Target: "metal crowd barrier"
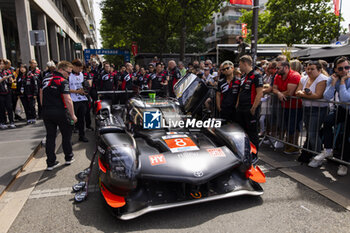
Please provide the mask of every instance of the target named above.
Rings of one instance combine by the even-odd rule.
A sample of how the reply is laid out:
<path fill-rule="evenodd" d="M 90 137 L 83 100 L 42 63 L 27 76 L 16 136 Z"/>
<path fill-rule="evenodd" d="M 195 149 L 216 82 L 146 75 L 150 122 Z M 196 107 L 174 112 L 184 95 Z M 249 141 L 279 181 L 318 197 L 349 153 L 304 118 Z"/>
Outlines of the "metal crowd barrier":
<path fill-rule="evenodd" d="M 333 136 L 332 148 L 333 150 L 333 155 L 330 159 L 343 164 L 350 165 L 350 154 L 348 158 L 344 158 L 345 154 L 345 144 L 350 147 L 349 138 L 345 138 L 345 131 L 350 123 L 349 114 L 350 103 L 346 103 L 337 101 L 315 100 L 306 99 L 311 102 L 311 106 L 316 114 L 313 119 L 317 122 L 311 122 L 311 114 L 309 119 L 305 119 L 307 108 L 298 102 L 298 100 L 304 101 L 304 99 L 292 96 L 287 98 L 285 107 L 286 106 L 292 107 L 292 100 L 296 101 L 296 107 L 294 113 L 286 108 L 283 108 L 281 102 L 275 94 L 264 94 L 266 101 L 261 106 L 261 116 L 265 114 L 265 131 L 261 140 L 260 145 L 267 139 L 275 149 L 274 142 L 278 141 L 283 143 L 314 154 L 318 154 L 323 150 L 324 138 L 323 127 L 324 120 L 330 113 L 334 114 L 335 119 L 332 130 Z M 312 138 L 307 135 L 311 125 L 310 123 L 317 125 L 316 135 Z M 326 103 L 325 110 L 321 107 L 313 106 L 317 103 Z M 341 123 L 337 123 L 337 119 L 345 119 Z M 305 125 L 305 120 L 309 120 L 309 126 Z M 300 117 L 299 120 L 297 117 L 293 117 L 293 114 Z M 309 142 L 314 141 L 314 145 Z M 343 111 L 345 108 L 345 114 Z"/>

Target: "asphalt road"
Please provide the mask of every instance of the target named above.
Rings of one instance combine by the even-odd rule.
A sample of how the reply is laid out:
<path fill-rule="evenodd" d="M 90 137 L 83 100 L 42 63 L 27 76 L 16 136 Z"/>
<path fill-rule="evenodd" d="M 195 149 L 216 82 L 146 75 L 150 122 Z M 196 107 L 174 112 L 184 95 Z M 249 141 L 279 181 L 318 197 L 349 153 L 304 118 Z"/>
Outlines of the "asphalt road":
<path fill-rule="evenodd" d="M 13 178 L 18 171 L 28 158 L 36 147 L 38 146 L 45 136 L 46 134 L 43 122 L 42 120 L 38 120 L 36 124 L 32 125 L 26 125 L 26 122 L 16 122 L 17 128 L 15 129 L 0 130 L 0 193 L 3 191 Z"/>
<path fill-rule="evenodd" d="M 262 232 L 350 232 L 350 213 L 345 209 L 298 182 L 288 177 L 275 168 L 261 162 L 262 166 L 266 173 L 267 181 L 263 186 L 265 194 L 261 197 L 245 196 L 171 209 L 150 213 L 129 221 L 116 220 L 109 212 L 99 192 L 95 190 L 90 194 L 87 201 L 79 204 L 73 204 L 74 194 L 71 193 L 71 186 L 77 182 L 75 175 L 80 171 L 88 166 L 94 150 L 93 132 L 88 133 L 90 143 L 77 143 L 77 135 L 74 136 L 74 152 L 77 160 L 70 166 L 62 166 L 51 172 L 45 171 L 12 225 L 8 232 L 135 232 Z M 58 160 L 63 164 L 64 160 L 62 152 L 59 148 Z M 95 187 L 97 183 L 96 175 L 91 183 Z M 94 169 L 95 175 L 97 170 L 95 165 Z"/>

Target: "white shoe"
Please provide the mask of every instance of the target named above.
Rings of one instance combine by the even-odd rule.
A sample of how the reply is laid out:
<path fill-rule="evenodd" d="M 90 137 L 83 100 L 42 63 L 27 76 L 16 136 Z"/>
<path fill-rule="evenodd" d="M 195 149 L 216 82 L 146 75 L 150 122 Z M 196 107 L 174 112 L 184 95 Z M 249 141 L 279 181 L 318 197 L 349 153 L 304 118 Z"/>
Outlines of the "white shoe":
<path fill-rule="evenodd" d="M 282 148 L 284 147 L 284 143 L 280 142 L 281 141 L 277 141 L 274 143 L 274 147 L 277 149 Z"/>
<path fill-rule="evenodd" d="M 343 165 L 339 165 L 337 173 L 339 176 L 343 176 L 347 175 L 348 168 L 346 167 L 348 166 Z"/>
<path fill-rule="evenodd" d="M 10 123 L 9 128 L 13 129 L 17 127 L 16 126 L 14 123 Z"/>
<path fill-rule="evenodd" d="M 7 129 L 8 127 L 8 126 L 4 124 L 0 124 L 0 129 Z"/>
<path fill-rule="evenodd" d="M 308 166 L 311 167 L 316 168 L 322 165 L 323 161 L 324 160 L 318 160 L 314 158 L 309 162 Z"/>
<path fill-rule="evenodd" d="M 323 152 L 314 157 L 315 160 L 319 160 L 321 161 L 325 159 L 325 158 L 332 157 L 332 151 L 326 150 L 323 151 Z"/>

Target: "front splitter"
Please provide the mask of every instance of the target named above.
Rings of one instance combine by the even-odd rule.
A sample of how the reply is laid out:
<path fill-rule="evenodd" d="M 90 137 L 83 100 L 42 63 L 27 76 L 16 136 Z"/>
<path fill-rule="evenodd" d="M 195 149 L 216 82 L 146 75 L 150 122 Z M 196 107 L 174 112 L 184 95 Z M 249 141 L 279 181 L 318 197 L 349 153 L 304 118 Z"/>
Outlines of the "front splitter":
<path fill-rule="evenodd" d="M 170 203 L 157 205 L 153 206 L 149 206 L 140 210 L 130 213 L 123 214 L 119 216 L 116 217 L 119 219 L 124 220 L 128 220 L 133 219 L 150 212 L 156 211 L 178 207 L 189 205 L 206 202 L 222 199 L 239 196 L 246 195 L 258 196 L 263 194 L 263 190 L 262 189 L 260 190 L 253 190 L 255 191 L 247 190 L 242 190 L 232 191 L 228 193 L 215 195 L 215 196 L 206 197 L 204 198 L 185 201 L 174 203 Z"/>

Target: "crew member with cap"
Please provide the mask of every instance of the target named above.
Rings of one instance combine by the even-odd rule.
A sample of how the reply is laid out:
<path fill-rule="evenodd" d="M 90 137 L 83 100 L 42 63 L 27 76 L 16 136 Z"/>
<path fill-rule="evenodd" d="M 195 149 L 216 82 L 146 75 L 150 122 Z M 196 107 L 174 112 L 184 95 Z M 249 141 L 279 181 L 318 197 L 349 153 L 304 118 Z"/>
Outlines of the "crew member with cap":
<path fill-rule="evenodd" d="M 42 87 L 40 91 L 40 100 L 43 107 L 43 118 L 46 130 L 46 138 L 47 170 L 51 171 L 60 164 L 56 161 L 55 146 L 57 127 L 59 128 L 62 136 L 62 146 L 65 157 L 65 164 L 69 165 L 74 161 L 71 140 L 73 124 L 78 121 L 74 113 L 74 109 L 69 90 L 69 82 L 66 80 L 72 72 L 73 65 L 66 61 L 61 61 L 57 66 L 57 71 L 54 72 L 52 76 L 44 79 Z"/>

